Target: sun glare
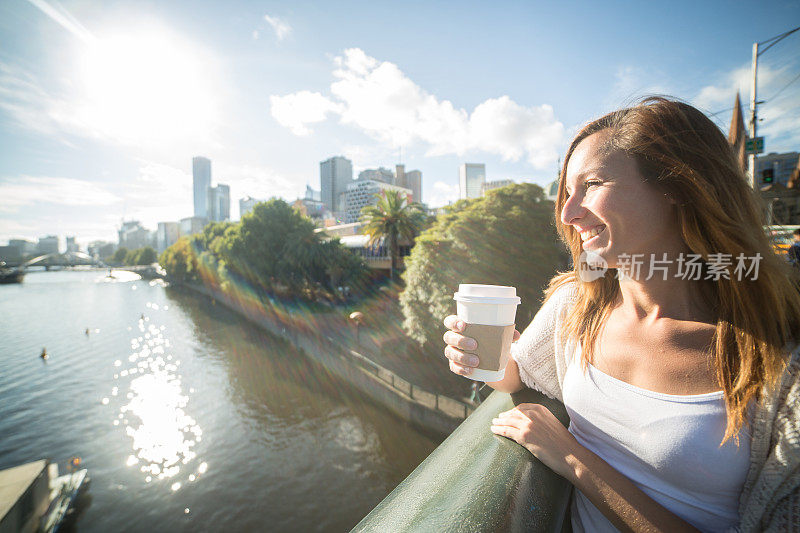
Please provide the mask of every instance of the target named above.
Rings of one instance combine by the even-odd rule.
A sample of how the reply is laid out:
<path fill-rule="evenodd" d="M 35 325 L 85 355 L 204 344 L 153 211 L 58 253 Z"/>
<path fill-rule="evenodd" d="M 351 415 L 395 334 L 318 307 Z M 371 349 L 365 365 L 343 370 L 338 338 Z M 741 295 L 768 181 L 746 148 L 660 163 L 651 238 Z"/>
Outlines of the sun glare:
<path fill-rule="evenodd" d="M 149 32 L 130 33 L 98 38 L 89 45 L 81 61 L 81 75 L 84 88 L 78 118 L 101 133 L 125 141 L 139 143 L 161 143 L 178 142 L 207 136 L 215 118 L 215 99 L 212 69 L 204 62 L 192 47 L 169 35 Z"/>

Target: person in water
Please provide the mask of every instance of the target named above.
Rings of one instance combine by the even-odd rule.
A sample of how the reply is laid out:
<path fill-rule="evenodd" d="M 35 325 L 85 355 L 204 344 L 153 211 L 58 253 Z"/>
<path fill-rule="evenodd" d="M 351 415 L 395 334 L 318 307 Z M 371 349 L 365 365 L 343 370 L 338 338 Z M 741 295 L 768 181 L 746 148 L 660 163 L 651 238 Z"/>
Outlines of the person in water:
<path fill-rule="evenodd" d="M 491 431 L 519 443 L 575 487 L 569 515 L 574 531 L 779 531 L 800 530 L 800 337 L 800 295 L 793 287 L 793 270 L 773 253 L 765 231 L 761 208 L 723 133 L 702 113 L 686 103 L 658 97 L 606 115 L 584 127 L 572 141 L 562 166 L 556 203 L 556 224 L 573 257 L 574 270 L 553 277 L 541 309 L 514 344 L 503 381 L 488 384 L 499 391 L 514 392 L 529 386 L 563 402 L 571 419 L 567 429 L 544 406 L 523 403 L 493 419 Z M 446 317 L 445 350 L 452 372 L 467 376 L 479 363 L 471 353 L 476 341 L 460 334 L 465 324 L 455 316 Z M 608 266 L 596 276 L 596 265 Z M 595 269 L 582 268 L 590 260 Z"/>

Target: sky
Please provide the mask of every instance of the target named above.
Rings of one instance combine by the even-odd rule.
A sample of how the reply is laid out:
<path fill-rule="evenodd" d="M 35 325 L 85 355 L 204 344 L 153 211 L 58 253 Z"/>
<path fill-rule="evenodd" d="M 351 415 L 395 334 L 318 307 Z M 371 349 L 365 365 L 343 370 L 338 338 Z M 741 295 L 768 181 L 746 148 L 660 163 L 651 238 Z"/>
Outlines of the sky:
<path fill-rule="evenodd" d="M 74 237 L 83 246 L 96 239 L 114 241 L 121 220 L 139 220 L 151 230 L 160 221 L 175 221 L 192 215 L 191 157 L 201 155 L 212 159 L 212 182 L 230 185 L 233 218 L 237 220 L 240 197 L 297 199 L 308 185 L 319 190 L 319 162 L 338 154 L 352 159 L 354 172 L 402 163 L 423 173 L 423 201 L 433 208 L 458 198 L 458 166 L 465 162 L 486 164 L 487 180 L 509 179 L 546 185 L 556 178 L 558 161 L 581 124 L 648 94 L 666 94 L 686 100 L 709 114 L 727 132 L 737 89 L 747 107 L 750 98 L 752 46 L 800 25 L 800 0 L 747 2 L 500 1 L 488 2 L 333 2 L 93 0 L 1 0 L 0 5 L 0 241 L 54 234 Z M 758 68 L 759 128 L 768 152 L 800 151 L 800 31 L 763 53 Z"/>

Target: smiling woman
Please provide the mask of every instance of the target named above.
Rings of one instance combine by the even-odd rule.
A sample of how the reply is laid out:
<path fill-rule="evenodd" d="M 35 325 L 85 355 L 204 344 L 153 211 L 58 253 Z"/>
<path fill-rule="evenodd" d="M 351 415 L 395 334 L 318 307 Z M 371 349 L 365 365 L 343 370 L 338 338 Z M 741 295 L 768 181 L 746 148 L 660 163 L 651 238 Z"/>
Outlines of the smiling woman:
<path fill-rule="evenodd" d="M 119 140 L 133 143 L 152 142 L 163 143 L 205 135 L 214 125 L 216 114 L 216 96 L 213 86 L 214 75 L 210 71 L 209 61 L 202 58 L 200 50 L 165 31 L 146 30 L 124 34 L 116 32 L 112 36 L 99 38 L 89 43 L 81 58 L 79 71 L 84 90 L 80 101 L 75 110 L 79 120 L 99 133 Z"/>

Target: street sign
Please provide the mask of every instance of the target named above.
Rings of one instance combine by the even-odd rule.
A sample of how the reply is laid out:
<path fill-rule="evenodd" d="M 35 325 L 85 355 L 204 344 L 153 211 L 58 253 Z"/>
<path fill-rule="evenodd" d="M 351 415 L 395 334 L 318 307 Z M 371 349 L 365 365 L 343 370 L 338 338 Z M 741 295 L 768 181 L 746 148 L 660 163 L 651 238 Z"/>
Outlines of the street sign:
<path fill-rule="evenodd" d="M 745 143 L 745 150 L 747 154 L 756 154 L 764 152 L 764 137 L 762 136 L 752 138 L 748 138 Z"/>

